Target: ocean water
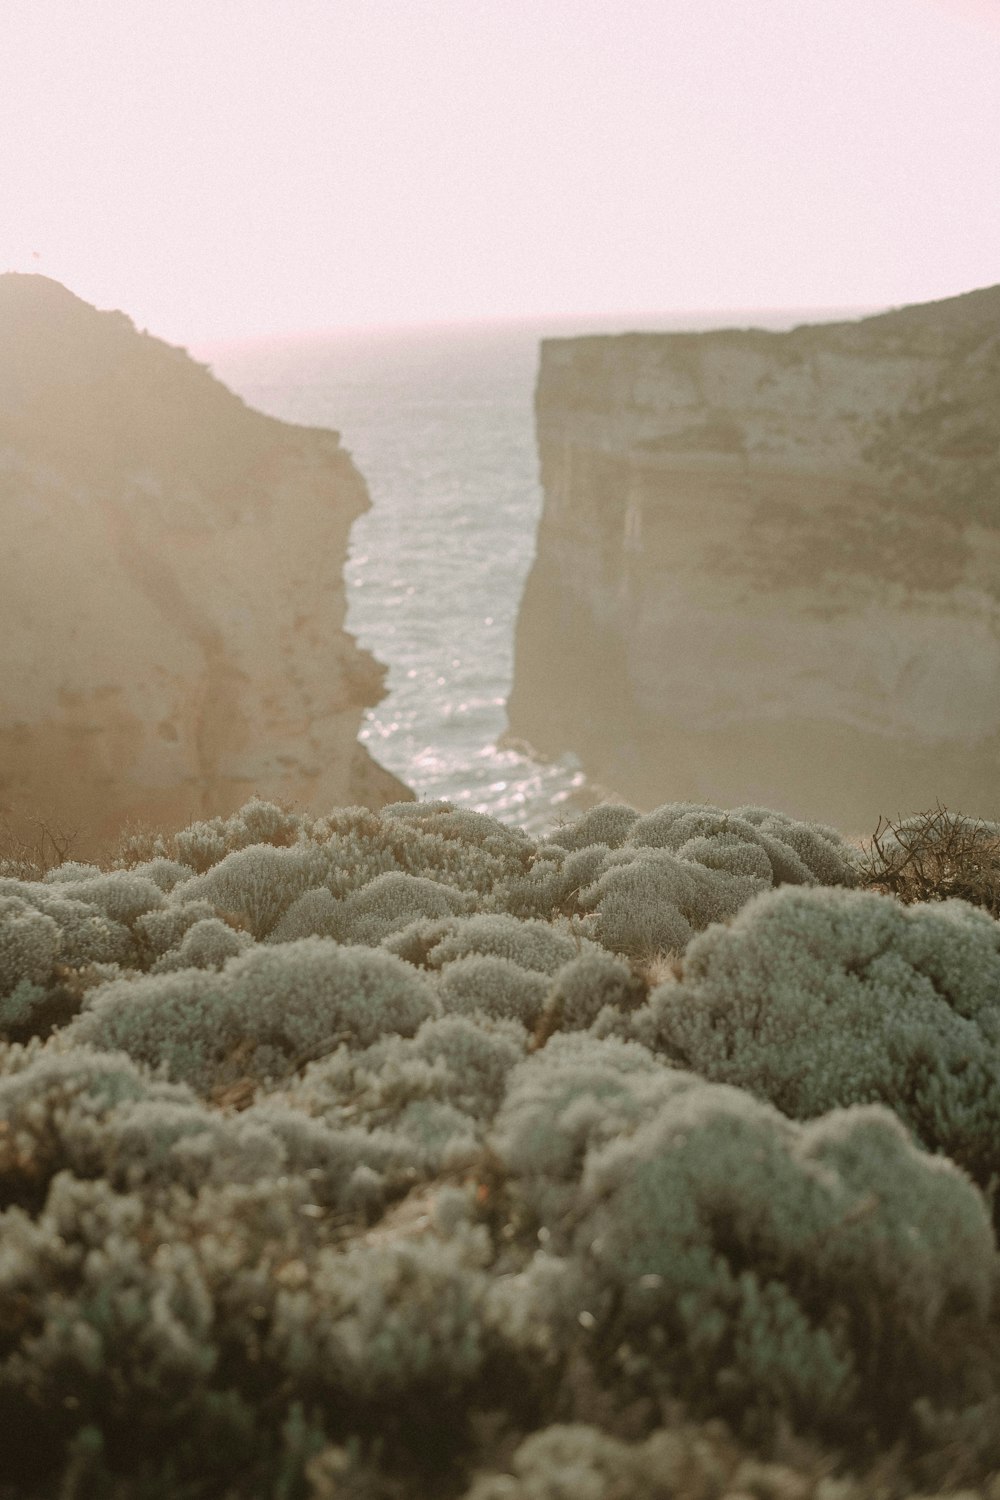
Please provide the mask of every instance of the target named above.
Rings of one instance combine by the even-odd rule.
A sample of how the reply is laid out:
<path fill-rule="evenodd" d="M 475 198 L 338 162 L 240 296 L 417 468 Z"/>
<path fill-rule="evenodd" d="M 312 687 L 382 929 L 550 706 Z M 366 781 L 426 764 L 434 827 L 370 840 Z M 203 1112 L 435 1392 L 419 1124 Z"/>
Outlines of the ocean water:
<path fill-rule="evenodd" d="M 541 504 L 533 421 L 533 396 L 542 336 L 628 330 L 635 321 L 594 321 L 377 330 L 206 347 L 193 351 L 252 406 L 289 421 L 336 428 L 368 482 L 373 508 L 354 525 L 345 574 L 348 592 L 347 628 L 388 667 L 388 696 L 367 714 L 359 735 L 375 758 L 409 784 L 422 800 L 446 799 L 532 830 L 544 829 L 591 801 L 583 770 L 571 753 L 547 764 L 504 741 L 517 611 L 533 555 Z M 747 325 L 781 328 L 834 315 L 814 312 L 641 319 L 642 329 Z"/>

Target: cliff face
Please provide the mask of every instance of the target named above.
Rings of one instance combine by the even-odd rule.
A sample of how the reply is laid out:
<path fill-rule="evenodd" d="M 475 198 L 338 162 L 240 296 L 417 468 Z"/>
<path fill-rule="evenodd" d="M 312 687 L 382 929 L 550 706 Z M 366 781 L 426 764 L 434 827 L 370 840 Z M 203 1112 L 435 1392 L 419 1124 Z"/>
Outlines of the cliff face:
<path fill-rule="evenodd" d="M 1000 755 L 1000 287 L 858 321 L 771 333 L 753 330 L 579 338 L 544 343 L 535 405 L 545 508 L 517 632 L 510 729 L 547 753 L 575 750 L 590 773 L 642 807 L 673 799 L 765 803 L 861 832 L 879 816 L 944 803 L 972 814 L 997 816 Z"/>
<path fill-rule="evenodd" d="M 99 313 L 46 277 L 0 275 L 0 811 L 18 831 L 32 815 L 81 830 L 81 848 L 97 848 L 131 819 L 175 828 L 195 817 L 231 811 L 255 791 L 316 809 L 358 801 L 375 807 L 410 794 L 356 742 L 362 710 L 381 698 L 384 669 L 343 630 L 346 602 L 342 573 L 351 523 L 369 504 L 363 481 L 334 432 L 291 426 L 252 411 L 183 352 L 137 331 L 122 313 Z"/>

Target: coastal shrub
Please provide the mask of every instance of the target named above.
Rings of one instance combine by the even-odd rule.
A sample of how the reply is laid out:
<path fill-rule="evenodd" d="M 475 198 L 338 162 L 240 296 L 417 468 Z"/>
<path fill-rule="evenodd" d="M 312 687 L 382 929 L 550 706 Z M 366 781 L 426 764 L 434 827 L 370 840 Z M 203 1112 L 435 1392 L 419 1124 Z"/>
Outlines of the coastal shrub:
<path fill-rule="evenodd" d="M 242 1157 L 247 1172 L 280 1165 L 280 1152 L 269 1157 L 246 1150 L 222 1115 L 207 1111 L 188 1088 L 153 1078 L 123 1054 L 73 1048 L 63 1052 L 43 1051 L 16 1073 L 0 1076 L 0 1203 L 40 1206 L 54 1175 L 69 1169 L 77 1178 L 105 1178 L 119 1190 L 183 1177 L 175 1146 L 196 1135 L 208 1135 L 212 1149 L 206 1156 L 206 1170 L 230 1172 Z"/>
<path fill-rule="evenodd" d="M 547 974 L 525 968 L 508 958 L 472 953 L 446 964 L 441 971 L 439 994 L 446 1013 L 484 1014 L 493 1017 L 518 1021 L 526 1027 L 533 1027 L 538 1020 L 550 986 Z"/>
<path fill-rule="evenodd" d="M 712 805 L 666 804 L 636 820 L 627 841 L 634 846 L 664 848 L 679 852 L 694 839 L 733 841 L 759 848 L 769 861 L 772 883 L 856 884 L 857 877 L 857 853 L 837 831 L 825 825 L 799 821 L 769 809 L 747 806 L 728 811 Z"/>
<path fill-rule="evenodd" d="M 264 1133 L 281 1148 L 282 1160 L 275 1177 L 307 1183 L 309 1202 L 342 1213 L 376 1217 L 389 1200 L 401 1196 L 430 1166 L 421 1141 L 401 1128 L 386 1129 L 365 1127 L 358 1120 L 341 1122 L 334 1129 L 328 1121 L 316 1120 L 280 1097 L 263 1097 L 246 1115 L 236 1117 L 239 1122 Z M 225 1183 L 235 1179 L 213 1164 L 210 1173 L 198 1179 Z M 240 1145 L 239 1135 L 234 1133 L 235 1149 Z M 247 1175 L 247 1183 L 256 1180 Z"/>
<path fill-rule="evenodd" d="M 441 1009 L 431 989 L 413 969 L 386 953 L 361 947 L 341 946 L 322 939 L 306 939 L 279 949 L 257 948 L 228 963 L 225 972 L 233 988 L 235 1002 L 252 1034 L 266 1034 L 269 1022 L 297 1028 L 299 1051 L 306 1049 L 313 1034 L 319 1043 L 335 1032 L 345 1032 L 351 1046 L 367 1046 L 383 1034 L 412 1035 L 423 1021 Z"/>
<path fill-rule="evenodd" d="M 110 920 L 129 927 L 143 914 L 160 907 L 164 900 L 164 893 L 154 881 L 133 871 L 98 872 L 80 879 L 64 880 L 59 878 L 62 872 L 57 869 L 45 876 L 42 883 L 46 885 L 55 885 L 70 898 L 93 908 Z"/>
<path fill-rule="evenodd" d="M 43 886 L 26 883 L 18 885 L 24 895 L 0 894 L 0 1034 L 20 1040 L 66 1023 L 79 1008 L 86 989 L 120 972 L 119 961 L 129 961 L 135 948 L 127 929 L 86 904 L 52 895 Z"/>
<path fill-rule="evenodd" d="M 822 825 L 801 823 L 765 809 L 749 807 L 727 812 L 717 807 L 670 803 L 632 821 L 625 838 L 606 857 L 593 882 L 579 890 L 578 906 L 596 917 L 593 934 L 605 947 L 634 958 L 648 959 L 660 952 L 682 952 L 695 932 L 733 916 L 751 897 L 773 885 L 818 883 L 851 886 L 857 882 L 857 853 L 833 830 Z M 572 837 L 572 827 L 561 836 Z"/>
<path fill-rule="evenodd" d="M 0 1035 L 18 1039 L 39 1034 L 46 1029 L 52 1002 L 52 993 L 47 987 L 23 978 L 6 995 L 0 995 Z"/>
<path fill-rule="evenodd" d="M 265 940 L 270 944 L 279 944 L 296 941 L 311 936 L 337 938 L 341 922 L 342 902 L 335 897 L 327 886 L 318 886 L 306 890 L 291 903 L 270 930 Z"/>
<path fill-rule="evenodd" d="M 857 849 L 836 830 L 828 825 L 799 820 L 772 809 L 746 805 L 734 809 L 733 816 L 757 829 L 774 864 L 774 883 L 798 883 L 792 875 L 783 873 L 780 861 L 788 857 L 773 848 L 771 839 L 793 852 L 807 869 L 811 881 L 823 885 L 855 886 L 860 879 Z"/>
<path fill-rule="evenodd" d="M 344 809 L 324 819 L 301 820 L 297 836 L 248 844 L 224 831 L 196 825 L 200 842 L 195 849 L 178 835 L 178 855 L 200 871 L 196 880 L 190 880 L 177 892 L 185 899 L 205 897 L 222 909 L 248 912 L 255 936 L 263 937 L 306 890 L 326 888 L 335 899 L 349 898 L 384 875 L 420 877 L 461 892 L 465 910 L 473 899 L 488 894 L 502 877 L 525 868 L 533 849 L 527 836 L 483 815 L 440 805 L 406 803 L 377 815 L 363 809 Z M 402 811 L 405 807 L 419 809 L 413 816 Z"/>
<path fill-rule="evenodd" d="M 173 906 L 205 902 L 223 921 L 246 927 L 255 938 L 281 943 L 315 935 L 374 945 L 419 922 L 473 913 L 549 922 L 557 915 L 583 921 L 605 945 L 636 956 L 684 946 L 693 931 L 731 914 L 757 890 L 779 882 L 853 882 L 855 855 L 833 831 L 754 807 L 731 812 L 673 803 L 644 816 L 614 803 L 597 808 L 538 842 L 483 815 L 445 803 L 400 803 L 376 813 L 346 808 L 322 818 L 292 815 L 259 800 L 231 817 L 194 825 L 173 840 L 174 860 L 165 852 L 126 874 L 159 886 Z M 81 866 L 74 888 L 85 886 Z"/>
<path fill-rule="evenodd" d="M 896 1429 L 921 1393 L 945 1404 L 974 1395 L 985 1352 L 981 1333 L 995 1287 L 995 1244 L 982 1198 L 953 1163 L 921 1152 L 892 1114 L 879 1106 L 855 1107 L 800 1126 L 742 1091 L 689 1078 L 667 1086 L 649 1113 L 639 1108 L 640 1090 L 608 1092 L 604 1108 L 617 1116 L 613 1126 L 601 1120 L 588 1087 L 590 1123 L 577 1137 L 585 1152 L 577 1196 L 541 1191 L 529 1180 L 532 1202 L 550 1235 L 550 1252 L 573 1257 L 563 1299 L 550 1297 L 549 1319 L 570 1328 L 582 1305 L 599 1355 L 647 1389 L 670 1389 L 751 1429 L 783 1412 L 798 1428 L 847 1435 L 872 1422 Z M 505 1158 L 515 1174 L 522 1164 L 568 1169 L 568 1155 L 553 1159 L 542 1131 Z"/>
<path fill-rule="evenodd" d="M 523 868 L 531 858 L 533 846 L 528 836 L 485 816 L 444 803 L 413 803 L 392 804 L 348 829 L 329 819 L 329 847 L 334 851 L 338 881 L 329 881 L 336 895 L 345 895 L 379 874 L 392 870 L 411 875 L 424 877 L 485 897 L 503 877 Z"/>
<path fill-rule="evenodd" d="M 172 891 L 176 885 L 192 876 L 195 872 L 191 866 L 164 856 L 157 856 L 152 859 L 128 866 L 132 873 L 152 881 L 165 893 Z"/>
<path fill-rule="evenodd" d="M 399 931 L 383 939 L 380 946 L 387 951 L 403 959 L 417 968 L 428 970 L 436 966 L 433 961 L 434 951 L 443 939 L 457 929 L 460 919 L 447 918 L 439 920 L 427 919 L 418 919 Z"/>
<path fill-rule="evenodd" d="M 333 937 L 339 941 L 384 947 L 395 952 L 399 946 L 392 939 L 410 929 L 421 930 L 444 920 L 451 911 L 468 911 L 474 907 L 474 900 L 462 892 L 431 879 L 390 871 L 373 877 L 343 898 L 335 897 L 327 886 L 309 889 L 294 901 L 267 936 L 266 942 L 278 944 L 309 936 Z"/>
<path fill-rule="evenodd" d="M 579 915 L 579 898 L 582 890 L 596 881 L 606 866 L 612 851 L 606 844 L 593 844 L 569 852 L 553 842 L 539 846 L 527 870 L 504 879 L 494 890 L 488 904 L 494 910 L 507 912 L 521 919 L 550 919 L 555 916 L 572 917 Z"/>
<path fill-rule="evenodd" d="M 611 850 L 607 844 L 589 844 L 582 848 L 571 851 L 562 860 L 560 872 L 563 886 L 562 901 L 565 902 L 598 879 L 607 865 Z"/>
<path fill-rule="evenodd" d="M 539 845 L 526 863 L 498 879 L 482 903 L 482 910 L 508 914 L 522 920 L 535 919 L 547 920 L 568 905 L 573 909 L 575 892 L 574 885 L 568 882 L 565 871 L 567 857 L 565 851 L 555 845 Z"/>
<path fill-rule="evenodd" d="M 364 1049 L 353 1050 L 345 1045 L 305 1067 L 301 1079 L 287 1084 L 282 1096 L 289 1106 L 321 1119 L 338 1130 L 355 1123 L 366 1129 L 393 1128 L 411 1103 L 431 1098 L 447 1102 L 448 1071 L 444 1062 L 436 1066 L 416 1050 L 413 1038 L 388 1037 Z"/>
<path fill-rule="evenodd" d="M 125 1056 L 74 1048 L 62 1054 L 42 1054 L 16 1075 L 0 1078 L 0 1180 L 0 1204 L 40 1208 L 56 1173 L 68 1170 L 78 1179 L 103 1179 L 117 1191 L 159 1190 L 178 1185 L 195 1194 L 205 1186 L 271 1181 L 297 1174 L 308 1182 L 312 1201 L 341 1212 L 370 1211 L 410 1186 L 430 1165 L 420 1142 L 398 1131 L 363 1128 L 345 1117 L 334 1126 L 276 1098 L 266 1099 L 245 1114 L 228 1115 L 207 1107 L 189 1088 L 155 1079 Z"/>
<path fill-rule="evenodd" d="M 45 899 L 42 909 L 56 921 L 61 933 L 60 962 L 79 969 L 89 965 L 116 964 L 129 969 L 139 962 L 141 944 L 138 932 L 77 899 Z"/>
<path fill-rule="evenodd" d="M 415 801 L 390 804 L 381 810 L 380 817 L 428 831 L 437 837 L 479 847 L 503 860 L 528 854 L 531 849 L 531 840 L 523 830 L 503 823 L 489 815 L 457 807 L 446 801 L 430 802 Z"/>
<path fill-rule="evenodd" d="M 187 931 L 199 921 L 216 919 L 216 909 L 209 901 L 190 900 L 186 902 L 168 901 L 163 907 L 140 916 L 135 923 L 134 933 L 145 960 L 143 967 L 147 967 L 180 945 Z"/>
<path fill-rule="evenodd" d="M 66 860 L 58 864 L 54 865 L 39 876 L 38 884 L 54 884 L 77 883 L 95 877 L 100 878 L 104 873 L 99 865 L 71 860 Z"/>
<path fill-rule="evenodd" d="M 0 1050 L 0 1426 L 16 1434 L 11 1493 L 81 1500 L 224 1493 L 236 1500 L 449 1495 L 673 1495 L 838 1500 L 822 1476 L 893 1449 L 901 1496 L 912 1475 L 974 1483 L 1000 1464 L 996 1246 L 986 1204 L 997 1162 L 998 924 L 959 902 L 914 907 L 854 889 L 854 856 L 831 832 L 768 812 L 669 805 L 644 816 L 611 804 L 540 840 L 448 803 L 298 816 L 259 802 L 126 869 L 64 864 L 47 881 L 0 881 L 11 1029 Z M 804 1439 L 827 1445 L 816 1467 L 767 1465 L 768 1444 L 801 1456 Z M 738 1437 L 674 1420 L 683 1405 L 696 1417 L 724 1417 Z"/>
<path fill-rule="evenodd" d="M 888 897 L 864 891 L 788 888 L 757 897 L 727 927 L 715 926 L 692 941 L 684 956 L 682 983 L 667 982 L 652 992 L 647 1018 L 652 1027 L 638 1031 L 674 1059 L 713 1080 L 746 1087 L 796 1118 L 811 1118 L 839 1105 L 878 1101 L 889 1105 L 929 1149 L 945 1151 L 985 1184 L 1000 1170 L 1000 925 L 982 911 L 958 901 L 904 907 Z"/>
<path fill-rule="evenodd" d="M 20 984 L 40 985 L 49 978 L 60 951 L 62 938 L 59 927 L 53 919 L 16 895 L 0 895 L 0 996 L 9 995 Z"/>
<path fill-rule="evenodd" d="M 510 1069 L 525 1055 L 524 1030 L 515 1022 L 484 1024 L 480 1018 L 445 1016 L 425 1022 L 413 1038 L 388 1037 L 361 1051 L 345 1047 L 307 1066 L 300 1081 L 286 1087 L 283 1097 L 291 1106 L 323 1119 L 338 1130 L 355 1123 L 367 1129 L 400 1130 L 410 1107 L 429 1100 L 446 1106 L 469 1118 L 456 1123 L 463 1138 L 492 1118 L 502 1098 Z"/>
<path fill-rule="evenodd" d="M 478 1120 L 491 1120 L 505 1093 L 510 1071 L 524 1055 L 524 1038 L 519 1026 L 504 1022 L 485 1025 L 475 1017 L 450 1015 L 425 1022 L 410 1045 L 416 1053 L 433 1064 L 440 1060 L 447 1068 L 448 1080 L 445 1098 L 465 1113 Z"/>
<path fill-rule="evenodd" d="M 517 1181 L 520 1198 L 544 1223 L 553 1223 L 574 1201 L 576 1183 L 590 1148 L 612 1139 L 655 1113 L 663 1099 L 674 1089 L 691 1087 L 692 1075 L 664 1067 L 648 1050 L 633 1042 L 609 1039 L 599 1041 L 583 1032 L 552 1036 L 546 1046 L 513 1069 L 490 1139 L 491 1151 Z"/>
<path fill-rule="evenodd" d="M 386 937 L 421 919 L 438 919 L 470 911 L 476 905 L 474 897 L 442 882 L 399 872 L 386 872 L 345 897 L 334 918 L 334 935 L 341 941 L 376 946 Z"/>
<path fill-rule="evenodd" d="M 292 903 L 308 889 L 321 884 L 329 868 L 329 858 L 321 848 L 311 845 L 299 845 L 289 848 L 255 844 L 227 854 L 203 874 L 191 878 L 175 889 L 175 899 L 208 902 L 216 911 L 239 916 L 256 939 L 264 938 Z"/>
<path fill-rule="evenodd" d="M 99 906 L 76 898 L 74 892 L 79 888 L 70 884 L 51 887 L 41 883 L 0 881 L 0 902 L 11 899 L 19 901 L 54 922 L 59 932 L 57 962 L 64 966 L 78 968 L 89 964 L 114 963 L 129 966 L 136 961 L 137 949 L 136 938 L 126 925 L 108 916 Z"/>
<path fill-rule="evenodd" d="M 695 931 L 735 913 L 750 897 L 766 887 L 762 875 L 735 874 L 725 869 L 709 869 L 703 864 L 657 848 L 638 850 L 623 848 L 611 854 L 599 879 L 580 893 L 579 906 L 595 915 L 594 937 L 607 948 L 632 958 L 647 959 L 663 951 L 683 951 Z"/>
<path fill-rule="evenodd" d="M 439 941 L 429 950 L 426 960 L 428 967 L 440 968 L 461 958 L 476 954 L 507 959 L 524 969 L 553 974 L 581 951 L 579 941 L 541 920 L 521 920 L 506 914 L 485 914 L 459 919 L 443 931 Z"/>
<path fill-rule="evenodd" d="M 282 1373 L 309 1391 L 329 1393 L 353 1404 L 370 1403 L 386 1409 L 410 1401 L 417 1413 L 431 1401 L 451 1400 L 476 1379 L 484 1358 L 483 1304 L 488 1281 L 480 1266 L 488 1253 L 485 1238 L 472 1233 L 447 1242 L 435 1236 L 338 1252 L 320 1249 L 306 1287 L 279 1288 L 264 1349 Z"/>
<path fill-rule="evenodd" d="M 541 1023 L 546 1036 L 557 1030 L 567 1031 L 584 1029 L 593 1025 L 603 1013 L 627 1015 L 645 999 L 645 987 L 621 959 L 593 945 L 590 950 L 571 960 L 557 971 L 546 997 Z"/>
<path fill-rule="evenodd" d="M 890 1427 L 904 1415 L 910 1397 L 923 1390 L 949 1405 L 962 1386 L 961 1357 L 952 1370 L 946 1349 L 964 1336 L 973 1346 L 988 1312 L 995 1278 L 995 1248 L 982 1200 L 952 1163 L 917 1152 L 897 1119 L 877 1106 L 831 1113 L 788 1137 L 783 1122 L 739 1092 L 723 1100 L 692 1089 L 673 1098 L 633 1148 L 642 1164 L 624 1191 L 632 1210 L 613 1198 L 625 1148 L 614 1141 L 594 1163 L 583 1196 L 594 1202 L 603 1231 L 617 1236 L 617 1245 L 601 1246 L 605 1268 L 629 1241 L 629 1262 L 616 1265 L 623 1281 L 641 1261 L 647 1273 L 671 1275 L 664 1246 L 646 1267 L 652 1239 L 631 1241 L 649 1173 L 658 1181 L 657 1204 L 665 1204 L 677 1177 L 686 1182 L 697 1223 L 673 1219 L 670 1234 L 678 1249 L 694 1230 L 705 1238 L 684 1269 L 680 1253 L 673 1262 L 678 1278 L 653 1292 L 679 1308 L 700 1362 L 705 1325 L 684 1292 L 702 1295 L 712 1255 L 732 1249 L 723 1281 L 738 1283 L 734 1360 L 747 1402 L 779 1406 L 807 1425 L 844 1418 L 846 1403 L 858 1399 Z M 718 1391 L 725 1377 L 714 1364 L 702 1375 Z M 972 1389 L 979 1376 L 972 1359 Z"/>
<path fill-rule="evenodd" d="M 751 1497 L 755 1500 L 862 1500 L 874 1493 L 841 1478 L 832 1481 L 817 1454 L 801 1453 L 799 1464 L 764 1462 L 739 1445 L 721 1423 L 700 1425 L 676 1423 L 640 1441 L 626 1442 L 594 1426 L 580 1422 L 556 1424 L 527 1436 L 510 1458 L 509 1471 L 479 1474 L 466 1492 L 463 1500 L 724 1500 L 728 1497 Z"/>
<path fill-rule="evenodd" d="M 605 945 L 633 957 L 649 957 L 659 951 L 682 949 L 694 931 L 732 914 L 757 891 L 782 883 L 854 885 L 858 879 L 856 851 L 830 827 L 797 821 L 766 809 L 748 807 L 729 812 L 710 806 L 667 804 L 644 816 L 616 804 L 603 804 L 558 830 L 538 847 L 527 871 L 506 879 L 494 891 L 491 904 L 521 917 L 589 913 L 596 919 L 593 933 Z"/>
<path fill-rule="evenodd" d="M 585 812 L 578 818 L 558 827 L 548 835 L 549 842 L 560 846 L 569 851 L 581 850 L 591 845 L 602 844 L 611 848 L 618 848 L 628 840 L 635 826 L 640 821 L 640 814 L 628 805 L 613 803 L 602 803 Z"/>
<path fill-rule="evenodd" d="M 170 949 L 151 965 L 150 972 L 159 973 L 190 967 L 203 968 L 221 968 L 229 958 L 236 956 L 252 945 L 252 938 L 248 933 L 236 930 L 215 917 L 203 917 L 193 922 L 186 930 L 176 948 Z"/>
<path fill-rule="evenodd" d="M 281 1175 L 287 1164 L 279 1139 L 264 1127 L 257 1114 L 228 1116 L 206 1108 L 200 1101 L 149 1098 L 116 1107 L 97 1138 L 104 1158 L 102 1174 L 81 1171 L 70 1150 L 66 1152 L 76 1176 L 100 1175 L 120 1191 L 178 1183 L 194 1191 L 204 1182 L 252 1182 Z"/>
<path fill-rule="evenodd" d="M 352 1423 L 374 1435 L 432 1433 L 439 1447 L 455 1446 L 461 1434 L 461 1397 L 474 1385 L 495 1332 L 485 1326 L 488 1237 L 468 1223 L 468 1209 L 408 1225 L 339 1248 L 321 1243 L 322 1219 L 301 1178 L 206 1188 L 195 1198 L 176 1190 L 168 1204 L 137 1192 L 115 1192 L 106 1181 L 79 1181 L 64 1171 L 52 1180 L 44 1206 L 35 1217 L 14 1206 L 1 1213 L 0 1302 L 4 1315 L 0 1354 L 0 1414 L 19 1437 L 16 1466 L 37 1479 L 63 1454 L 77 1451 L 76 1434 L 91 1425 L 112 1471 L 132 1470 L 140 1453 L 158 1477 L 152 1493 L 175 1493 L 179 1481 L 204 1483 L 218 1468 L 231 1482 L 260 1453 L 273 1465 L 272 1435 L 285 1424 L 288 1405 L 322 1403 L 317 1447 Z M 458 1412 L 458 1432 L 447 1430 L 448 1412 Z M 278 1469 L 267 1467 L 267 1494 Z"/>
<path fill-rule="evenodd" d="M 254 797 L 231 816 L 199 821 L 172 836 L 170 841 L 172 857 L 199 873 L 205 872 L 232 852 L 260 843 L 284 848 L 296 842 L 303 832 L 303 819 L 282 809 L 276 804 Z"/>
<path fill-rule="evenodd" d="M 188 1082 L 203 1089 L 236 1076 L 239 1070 L 226 1069 L 226 1062 L 241 1041 L 248 1039 L 254 1052 L 259 1045 L 239 1016 L 232 995 L 232 985 L 224 973 L 186 969 L 172 973 L 124 979 L 99 987 L 91 996 L 87 1009 L 63 1032 L 68 1042 L 107 1051 L 122 1051 L 147 1066 L 164 1066 L 172 1080 Z"/>
<path fill-rule="evenodd" d="M 770 885 L 774 877 L 774 867 L 761 843 L 741 838 L 738 832 L 726 830 L 715 833 L 698 835 L 685 841 L 679 851 L 681 857 L 703 866 L 707 869 L 723 871 L 738 877 L 742 876 Z"/>
<path fill-rule="evenodd" d="M 213 1304 L 193 1250 L 175 1239 L 143 1245 L 141 1235 L 149 1216 L 139 1196 L 115 1193 L 104 1181 L 82 1182 L 64 1172 L 54 1177 L 43 1212 L 34 1220 L 16 1206 L 0 1215 L 4 1252 L 0 1270 L 0 1301 L 5 1311 L 3 1351 L 0 1355 L 0 1409 L 26 1438 L 38 1422 L 31 1409 L 49 1412 L 49 1441 L 57 1443 L 68 1425 L 67 1418 L 128 1421 L 134 1433 L 187 1416 L 195 1406 L 219 1356 L 212 1338 Z"/>
<path fill-rule="evenodd" d="M 677 1419 L 641 1440 L 626 1440 L 584 1422 L 556 1423 L 523 1439 L 501 1471 L 479 1472 L 462 1500 L 738 1500 L 874 1500 L 1000 1500 L 1000 1481 L 995 1477 L 974 1489 L 960 1487 L 962 1471 L 976 1472 L 967 1465 L 968 1446 L 956 1442 L 950 1466 L 941 1466 L 942 1490 L 933 1482 L 913 1488 L 898 1464 L 878 1460 L 867 1473 L 832 1472 L 831 1458 L 811 1444 L 787 1445 L 781 1461 L 762 1457 L 737 1440 L 723 1422 L 694 1423 Z M 332 1500 L 341 1493 L 332 1487 L 334 1476 L 348 1486 L 356 1472 L 343 1450 L 328 1449 L 308 1469 L 315 1488 L 312 1500 Z"/>
<path fill-rule="evenodd" d="M 340 946 L 328 939 L 310 938 L 276 947 L 255 946 L 227 962 L 220 972 L 189 969 L 113 982 L 94 991 L 84 1012 L 65 1030 L 68 1041 L 121 1051 L 151 1066 L 163 1064 L 172 1078 L 205 1089 L 234 1077 L 239 1066 L 263 1076 L 284 1071 L 299 1060 L 335 1047 L 340 1039 L 364 1047 L 386 1032 L 410 1035 L 441 1007 L 427 984 L 410 966 L 382 951 Z M 240 1064 L 233 1062 L 239 1048 Z"/>

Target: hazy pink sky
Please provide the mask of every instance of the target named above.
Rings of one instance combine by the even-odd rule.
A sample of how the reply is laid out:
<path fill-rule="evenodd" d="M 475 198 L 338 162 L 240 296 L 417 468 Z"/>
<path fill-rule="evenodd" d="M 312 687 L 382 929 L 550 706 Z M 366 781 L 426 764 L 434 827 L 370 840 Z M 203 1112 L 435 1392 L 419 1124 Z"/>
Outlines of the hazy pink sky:
<path fill-rule="evenodd" d="M 0 269 L 40 269 L 100 306 L 122 307 L 149 330 L 181 342 L 362 323 L 635 311 L 901 304 L 1000 282 L 1000 0 L 4 0 L 0 49 Z"/>

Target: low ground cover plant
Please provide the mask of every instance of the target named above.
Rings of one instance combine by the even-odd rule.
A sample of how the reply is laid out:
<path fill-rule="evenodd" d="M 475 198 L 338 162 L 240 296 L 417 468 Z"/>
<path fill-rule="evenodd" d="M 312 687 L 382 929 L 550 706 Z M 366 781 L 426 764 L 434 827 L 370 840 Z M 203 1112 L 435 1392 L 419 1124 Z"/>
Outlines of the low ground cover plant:
<path fill-rule="evenodd" d="M 104 864 L 23 860 L 0 869 L 0 1407 L 2 1500 L 342 1500 L 722 1499 L 837 1500 L 988 1491 L 1000 1466 L 1000 1354 L 995 1190 L 1000 1168 L 1000 928 L 981 883 L 919 885 L 904 823 L 873 861 L 830 830 L 763 809 L 667 805 L 647 815 L 605 804 L 537 839 L 446 803 L 339 809 L 317 818 L 254 799 L 234 815 L 140 841 Z M 942 836 L 989 868 L 989 832 L 947 826 Z"/>

